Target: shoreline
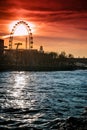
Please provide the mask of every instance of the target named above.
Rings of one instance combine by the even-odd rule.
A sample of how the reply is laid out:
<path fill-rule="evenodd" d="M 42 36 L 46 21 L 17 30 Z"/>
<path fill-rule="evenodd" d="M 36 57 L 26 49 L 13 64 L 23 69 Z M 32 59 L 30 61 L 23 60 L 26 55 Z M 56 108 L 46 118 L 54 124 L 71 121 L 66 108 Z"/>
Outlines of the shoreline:
<path fill-rule="evenodd" d="M 40 72 L 41 70 L 41 72 L 48 71 L 68 71 L 81 70 L 87 70 L 87 67 L 81 67 L 83 66 L 79 67 L 70 65 L 71 66 L 62 66 L 54 67 L 40 66 L 30 66 L 16 65 L 0 65 L 0 72 L 4 71 L 2 72 L 7 71 L 36 71 Z"/>

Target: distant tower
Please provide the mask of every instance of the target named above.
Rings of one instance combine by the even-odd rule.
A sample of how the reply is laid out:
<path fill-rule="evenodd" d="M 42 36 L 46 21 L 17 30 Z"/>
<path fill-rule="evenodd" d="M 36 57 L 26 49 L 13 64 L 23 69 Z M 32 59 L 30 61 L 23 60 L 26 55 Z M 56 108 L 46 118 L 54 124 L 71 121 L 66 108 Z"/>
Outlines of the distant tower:
<path fill-rule="evenodd" d="M 4 40 L 2 39 L 0 39 L 0 55 L 2 55 L 4 51 Z"/>
<path fill-rule="evenodd" d="M 26 38 L 26 50 L 27 48 L 27 36 Z"/>
<path fill-rule="evenodd" d="M 40 46 L 40 50 L 38 50 L 42 53 L 44 53 L 43 46 Z"/>

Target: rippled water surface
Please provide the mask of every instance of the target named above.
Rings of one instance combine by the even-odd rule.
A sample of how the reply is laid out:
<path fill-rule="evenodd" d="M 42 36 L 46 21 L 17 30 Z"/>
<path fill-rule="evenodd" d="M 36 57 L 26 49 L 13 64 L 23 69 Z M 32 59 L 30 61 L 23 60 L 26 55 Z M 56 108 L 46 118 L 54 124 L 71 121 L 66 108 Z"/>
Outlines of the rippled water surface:
<path fill-rule="evenodd" d="M 69 71 L 49 72 L 24 72 L 26 71 L 19 72 L 15 71 L 11 72 L 0 72 L 0 128 L 27 128 L 42 128 L 40 129 L 46 128 L 48 123 L 53 120 L 57 118 L 65 118 L 69 116 L 79 116 L 83 112 L 83 108 L 87 105 L 87 71 L 83 71 L 81 70 L 79 71 Z"/>

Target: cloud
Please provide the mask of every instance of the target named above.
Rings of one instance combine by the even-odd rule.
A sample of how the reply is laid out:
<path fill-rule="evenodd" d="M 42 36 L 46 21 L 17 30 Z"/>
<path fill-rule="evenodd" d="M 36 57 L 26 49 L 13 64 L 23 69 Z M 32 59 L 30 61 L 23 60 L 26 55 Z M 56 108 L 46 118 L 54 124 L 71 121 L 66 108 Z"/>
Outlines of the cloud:
<path fill-rule="evenodd" d="M 0 9 L 4 10 L 7 9 L 17 8 L 20 9 L 20 8 L 33 11 L 52 11 L 67 10 L 71 10 L 78 11 L 76 10 L 81 11 L 87 11 L 87 1 L 85 0 L 65 0 L 67 1 L 63 0 L 41 0 L 41 2 L 37 0 L 31 0 L 33 1 L 25 0 L 13 0 L 15 1 L 11 0 L 1 0 L 0 3 Z"/>
<path fill-rule="evenodd" d="M 15 0 L 15 4 L 17 2 L 21 3 L 18 5 L 23 7 L 22 8 L 34 11 L 39 11 L 37 10 L 41 11 L 45 11 L 43 10 L 47 11 L 51 11 L 66 10 L 87 10 L 87 1 L 85 0 L 65 0 L 67 1 L 63 0 L 42 0 L 41 2 L 37 0 L 31 0 L 33 1 L 25 0 Z"/>
<path fill-rule="evenodd" d="M 46 11 L 50 10 L 48 11 L 53 11 L 66 10 L 87 10 L 87 5 L 86 7 L 87 3 L 85 0 L 85 2 L 81 0 L 65 0 L 67 1 L 63 0 L 53 0 L 55 1 L 51 0 L 44 0 L 46 1 L 42 2 L 41 6 L 39 1 L 38 4 L 39 5 L 42 7 L 47 7 L 46 10 Z"/>
<path fill-rule="evenodd" d="M 52 22 L 61 21 L 65 20 L 69 20 L 73 18 L 80 17 L 80 18 L 84 17 L 84 15 L 81 16 L 82 13 L 80 12 L 83 12 L 83 14 L 86 12 L 86 18 L 87 16 L 87 1 L 85 0 L 65 0 L 67 1 L 63 0 L 42 0 L 41 2 L 37 0 L 31 0 L 33 1 L 25 0 L 1 0 L 0 3 L 0 18 L 3 19 L 17 19 L 19 16 L 19 18 L 23 18 L 23 17 L 27 19 L 28 19 L 29 16 L 30 20 L 32 20 L 32 19 L 36 21 L 43 21 L 43 19 L 45 23 L 45 21 Z"/>
<path fill-rule="evenodd" d="M 87 27 L 79 27 L 78 29 L 85 31 L 87 31 Z"/>

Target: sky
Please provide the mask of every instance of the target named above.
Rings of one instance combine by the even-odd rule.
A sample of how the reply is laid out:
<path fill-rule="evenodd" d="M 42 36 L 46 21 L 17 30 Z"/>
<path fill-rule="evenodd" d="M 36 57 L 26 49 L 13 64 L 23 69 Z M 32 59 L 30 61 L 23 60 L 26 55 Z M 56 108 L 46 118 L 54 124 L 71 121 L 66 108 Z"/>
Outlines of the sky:
<path fill-rule="evenodd" d="M 39 45 L 40 47 L 42 45 L 45 51 L 49 52 L 50 51 L 54 51 L 60 53 L 61 51 L 65 51 L 68 55 L 69 53 L 73 54 L 76 57 L 87 57 L 87 0 L 0 0 L 0 38 L 2 38 L 4 36 L 8 36 L 10 33 L 12 28 L 9 26 L 14 22 L 21 20 L 28 22 L 33 34 L 34 42 L 34 49 L 39 49 Z M 5 44 L 8 44 L 9 38 L 5 38 Z"/>

